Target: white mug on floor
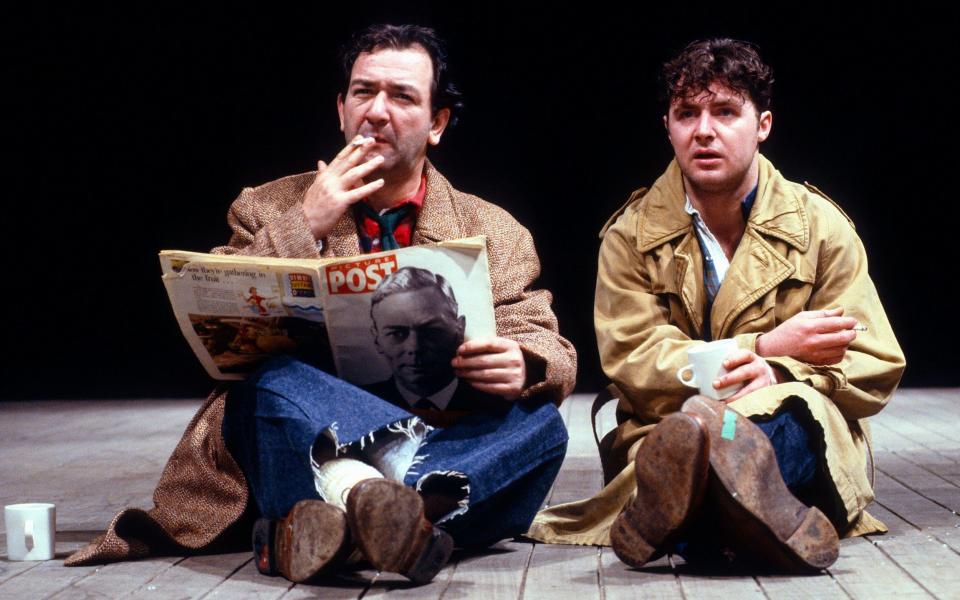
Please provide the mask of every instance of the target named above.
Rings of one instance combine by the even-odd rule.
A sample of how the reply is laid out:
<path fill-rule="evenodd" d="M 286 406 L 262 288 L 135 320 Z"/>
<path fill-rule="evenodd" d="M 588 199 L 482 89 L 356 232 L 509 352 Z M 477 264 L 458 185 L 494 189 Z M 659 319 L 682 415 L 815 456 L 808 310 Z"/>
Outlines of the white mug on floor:
<path fill-rule="evenodd" d="M 738 345 L 735 339 L 722 339 L 699 345 L 688 350 L 688 360 L 691 362 L 677 371 L 677 379 L 685 385 L 699 389 L 700 394 L 719 400 L 728 398 L 736 393 L 744 384 L 743 382 L 722 388 L 718 390 L 713 387 L 713 382 L 719 377 L 727 373 L 721 364 L 729 355 L 738 349 Z"/>
<path fill-rule="evenodd" d="M 12 504 L 4 507 L 8 561 L 31 561 L 50 560 L 54 557 L 56 513 L 54 504 L 42 503 Z"/>

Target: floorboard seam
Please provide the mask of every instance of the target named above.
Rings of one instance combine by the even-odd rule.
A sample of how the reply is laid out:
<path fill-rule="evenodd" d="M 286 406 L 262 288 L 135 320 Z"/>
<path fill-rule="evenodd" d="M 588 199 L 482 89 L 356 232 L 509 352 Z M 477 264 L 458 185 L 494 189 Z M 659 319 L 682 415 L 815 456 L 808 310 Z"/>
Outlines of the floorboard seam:
<path fill-rule="evenodd" d="M 76 580 L 72 582 L 67 586 L 53 593 L 45 597 L 47 598 L 52 597 L 66 589 L 74 586 L 89 578 L 98 573 L 101 567 L 105 565 L 100 566 L 90 571 Z M 71 568 L 69 567 L 63 567 L 66 568 Z"/>
<path fill-rule="evenodd" d="M 62 587 L 57 589 L 54 591 L 46 595 L 41 598 L 38 598 L 38 600 L 46 600 L 54 596 L 63 592 L 73 586 L 73 584 L 83 579 L 82 577 L 76 581 L 73 581 Z"/>
<path fill-rule="evenodd" d="M 19 572 L 12 575 L 8 578 L 0 582 L 0 588 L 8 582 L 32 570 L 43 562 L 37 562 L 37 563 Z"/>
<path fill-rule="evenodd" d="M 379 577 L 380 573 L 379 570 L 367 583 L 366 587 L 362 590 L 358 596 L 358 600 L 362 600 L 365 596 L 373 587 L 373 586 Z"/>
<path fill-rule="evenodd" d="M 598 595 L 600 600 L 606 600 L 605 589 L 602 580 L 602 546 L 598 546 L 596 549 L 597 567 L 597 574 L 596 578 L 598 589 Z"/>
<path fill-rule="evenodd" d="M 911 424 L 937 436 L 945 440 L 956 443 L 960 442 L 960 440 L 955 439 L 937 430 L 931 428 L 925 425 L 921 422 L 916 422 L 910 421 Z M 938 416 L 930 413 L 931 412 L 914 409 L 909 409 L 909 412 L 928 418 L 935 419 L 939 418 Z"/>
<path fill-rule="evenodd" d="M 939 598 L 931 591 L 918 580 L 906 569 L 896 561 L 896 559 L 883 549 L 880 543 L 881 540 L 875 540 L 873 535 L 865 535 L 864 538 L 868 541 L 886 557 L 902 572 L 907 576 L 907 578 L 914 582 L 926 593 L 933 598 Z"/>
<path fill-rule="evenodd" d="M 278 600 L 282 600 L 282 599 L 290 594 L 297 586 L 297 584 L 293 582 L 289 582 L 289 585 L 288 585 L 286 590 L 278 597 Z"/>
<path fill-rule="evenodd" d="M 960 464 L 954 457 L 944 453 L 934 448 L 931 448 L 920 442 L 892 428 L 888 425 L 881 422 L 871 421 L 871 426 L 875 425 L 909 442 L 950 462 L 956 464 Z M 881 452 L 894 452 L 896 451 L 883 448 L 877 448 Z"/>
<path fill-rule="evenodd" d="M 448 590 L 452 584 L 456 572 L 459 566 L 459 560 L 454 563 L 452 567 L 445 583 L 438 596 L 438 600 L 442 600 L 446 594 Z"/>
<path fill-rule="evenodd" d="M 829 569 L 825 569 L 825 571 L 829 577 L 833 580 L 843 594 L 848 598 L 854 600 L 855 596 L 848 590 L 844 587 L 842 583 L 834 576 L 833 572 Z"/>
<path fill-rule="evenodd" d="M 770 599 L 771 598 L 757 576 L 751 576 L 755 584 L 760 591 L 764 598 Z"/>
<path fill-rule="evenodd" d="M 538 544 L 533 542 L 524 567 L 518 595 L 518 600 L 522 600 L 525 594 L 525 591 L 528 573 L 534 552 Z"/>
<path fill-rule="evenodd" d="M 943 546 L 956 554 L 960 555 L 960 551 L 959 551 L 951 546 L 944 540 L 936 535 L 934 532 L 919 526 L 911 522 L 888 506 L 879 501 L 875 502 L 899 518 L 919 532 L 928 535 L 931 539 L 935 540 Z"/>
<path fill-rule="evenodd" d="M 243 562 L 228 574 L 216 585 L 201 596 L 200 595 L 200 600 L 204 599 L 211 595 L 218 588 L 228 581 L 231 577 L 241 570 L 241 569 L 252 561 L 254 560 L 252 556 Z"/>
<path fill-rule="evenodd" d="M 898 451 L 890 451 L 890 453 L 916 466 L 930 474 L 942 480 L 952 486 L 960 488 L 960 484 L 954 482 L 933 471 L 921 463 L 918 462 L 905 456 Z"/>
<path fill-rule="evenodd" d="M 897 478 L 897 477 L 882 469 L 878 468 L 877 470 L 883 473 L 888 477 L 914 493 L 939 506 L 945 510 L 958 517 L 958 514 L 955 510 L 928 496 L 921 491 L 913 488 L 903 481 Z"/>
<path fill-rule="evenodd" d="M 187 560 L 190 556 L 184 556 L 176 560 L 165 568 L 159 571 L 138 587 L 124 595 L 126 596 L 130 596 L 142 589 L 149 586 L 159 576 Z"/>
<path fill-rule="evenodd" d="M 601 545 L 598 549 L 598 584 L 601 591 L 601 598 L 606 599 L 605 592 L 606 583 L 605 580 L 605 572 L 603 568 L 603 548 Z"/>
<path fill-rule="evenodd" d="M 97 572 L 99 568 L 93 569 L 86 574 L 76 579 L 44 596 L 39 600 L 46 600 L 64 592 L 78 583 L 84 580 Z M 68 566 L 63 568 L 69 568 Z"/>
<path fill-rule="evenodd" d="M 900 519 L 918 531 L 922 531 L 922 528 L 915 524 L 904 516 L 895 510 L 890 506 L 879 500 L 875 500 L 874 502 L 893 514 Z"/>
<path fill-rule="evenodd" d="M 681 581 L 680 573 L 678 571 L 675 563 L 673 554 L 668 554 L 668 562 L 670 565 L 675 578 L 675 582 L 681 598 L 684 600 L 686 600 L 687 596 Z"/>

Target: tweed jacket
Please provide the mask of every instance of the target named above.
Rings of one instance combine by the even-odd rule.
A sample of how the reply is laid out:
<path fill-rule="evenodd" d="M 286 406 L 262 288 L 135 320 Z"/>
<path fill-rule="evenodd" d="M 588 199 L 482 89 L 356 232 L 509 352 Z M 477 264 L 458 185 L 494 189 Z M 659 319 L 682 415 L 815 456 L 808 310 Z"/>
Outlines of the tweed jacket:
<path fill-rule="evenodd" d="M 106 533 L 65 560 L 67 566 L 90 564 L 137 558 L 162 552 L 189 553 L 245 544 L 249 529 L 243 526 L 253 516 L 244 475 L 222 442 L 221 427 L 228 388 L 220 387 L 212 393 L 193 419 L 167 463 L 154 494 L 153 510 L 127 509 L 115 516 Z M 486 238 L 498 335 L 518 341 L 527 362 L 528 380 L 521 398 L 559 403 L 572 391 L 576 372 L 576 354 L 571 344 L 559 335 L 549 292 L 532 288 L 541 270 L 531 235 L 504 210 L 456 189 L 428 162 L 424 170 L 427 178 L 425 199 L 414 230 L 414 245 L 485 234 Z M 286 177 L 255 188 L 245 188 L 229 209 L 228 223 L 234 232 L 228 245 L 215 248 L 213 253 L 305 258 L 357 255 L 360 247 L 354 219 L 349 211 L 340 218 L 319 251 L 300 207 L 304 193 L 315 177 L 315 172 Z"/>
<path fill-rule="evenodd" d="M 875 496 L 866 474 L 865 446 L 869 435 L 865 419 L 881 410 L 898 384 L 906 363 L 868 274 L 865 250 L 847 216 L 815 187 L 789 182 L 761 156 L 758 193 L 743 235 L 713 305 L 709 321 L 713 339 L 734 338 L 742 348 L 754 350 L 757 337 L 800 311 L 842 307 L 868 329 L 858 335 L 839 364 L 827 366 L 809 365 L 789 357 L 767 358 L 787 375 L 789 382 L 758 390 L 729 405 L 745 415 L 770 415 L 788 400 L 803 405 L 823 431 L 827 469 L 839 495 L 837 528 L 847 535 L 882 530 L 884 526 L 863 511 Z M 679 410 L 683 400 L 695 393 L 677 380 L 676 371 L 687 363 L 687 350 L 703 340 L 705 296 L 702 254 L 690 216 L 684 209 L 684 192 L 679 165 L 674 161 L 649 191 L 639 189 L 603 230 L 595 302 L 595 324 L 602 366 L 618 399 L 618 426 L 600 443 L 606 486 L 595 498 L 550 509 L 536 519 L 530 535 L 544 541 L 593 544 L 609 544 L 608 527 L 636 490 L 630 463 L 640 442 L 662 417 Z"/>

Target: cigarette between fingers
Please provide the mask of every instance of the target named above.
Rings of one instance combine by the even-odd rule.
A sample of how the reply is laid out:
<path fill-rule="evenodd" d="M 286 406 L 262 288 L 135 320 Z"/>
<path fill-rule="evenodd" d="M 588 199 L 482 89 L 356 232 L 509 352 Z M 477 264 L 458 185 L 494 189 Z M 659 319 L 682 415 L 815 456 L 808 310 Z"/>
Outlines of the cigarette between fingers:
<path fill-rule="evenodd" d="M 369 136 L 365 136 L 354 140 L 351 144 L 352 146 L 356 147 L 364 145 L 367 141 L 375 139 Z"/>

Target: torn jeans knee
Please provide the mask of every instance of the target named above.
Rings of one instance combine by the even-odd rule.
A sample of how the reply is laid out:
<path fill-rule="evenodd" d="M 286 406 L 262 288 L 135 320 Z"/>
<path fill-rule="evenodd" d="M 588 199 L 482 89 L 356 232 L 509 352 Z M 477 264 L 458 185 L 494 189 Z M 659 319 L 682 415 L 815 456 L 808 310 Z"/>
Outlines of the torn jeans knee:
<path fill-rule="evenodd" d="M 419 478 L 416 483 L 415 488 L 424 500 L 426 516 L 434 523 L 441 524 L 467 512 L 469 507 L 470 483 L 467 475 L 458 471 L 447 470 L 429 472 Z"/>
<path fill-rule="evenodd" d="M 372 475 L 355 468 L 352 474 L 346 474 L 348 466 L 331 463 L 348 457 L 369 465 L 385 478 L 400 482 L 410 475 L 420 475 L 415 469 L 430 455 L 424 451 L 428 435 L 434 428 L 426 424 L 419 417 L 413 416 L 389 424 L 375 431 L 371 431 L 355 440 L 343 442 L 339 439 L 337 423 L 333 423 L 319 434 L 310 451 L 310 462 L 317 491 L 323 499 L 338 505 L 344 504 L 344 498 L 327 498 L 331 489 L 350 489 L 338 482 L 367 479 Z M 441 523 L 467 512 L 470 487 L 468 476 L 452 469 L 425 473 L 416 481 L 415 488 L 424 498 L 426 514 L 431 521 Z"/>

